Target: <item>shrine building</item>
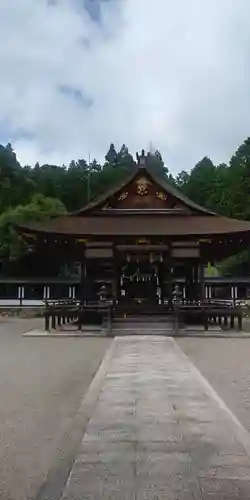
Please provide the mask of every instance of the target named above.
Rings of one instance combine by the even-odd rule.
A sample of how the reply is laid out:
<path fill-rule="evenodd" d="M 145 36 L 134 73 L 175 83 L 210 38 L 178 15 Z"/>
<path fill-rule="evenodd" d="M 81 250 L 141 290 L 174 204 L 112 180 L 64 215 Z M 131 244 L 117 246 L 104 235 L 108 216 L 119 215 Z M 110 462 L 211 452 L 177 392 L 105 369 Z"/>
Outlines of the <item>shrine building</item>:
<path fill-rule="evenodd" d="M 57 217 L 45 223 L 33 223 L 17 227 L 27 245 L 33 246 L 49 259 L 53 256 L 63 263 L 80 263 L 81 273 L 81 282 L 75 296 L 85 305 L 98 299 L 98 294 L 103 284 L 107 288 L 109 299 L 116 308 L 123 306 L 128 309 L 134 304 L 155 308 L 161 306 L 172 307 L 174 284 L 179 281 L 182 297 L 186 300 L 200 302 L 209 297 L 204 297 L 204 268 L 208 262 L 217 262 L 248 247 L 250 242 L 250 222 L 221 216 L 198 205 L 188 198 L 165 179 L 155 174 L 150 168 L 150 155 L 145 155 L 143 151 L 128 177 L 105 193 L 76 212 Z"/>

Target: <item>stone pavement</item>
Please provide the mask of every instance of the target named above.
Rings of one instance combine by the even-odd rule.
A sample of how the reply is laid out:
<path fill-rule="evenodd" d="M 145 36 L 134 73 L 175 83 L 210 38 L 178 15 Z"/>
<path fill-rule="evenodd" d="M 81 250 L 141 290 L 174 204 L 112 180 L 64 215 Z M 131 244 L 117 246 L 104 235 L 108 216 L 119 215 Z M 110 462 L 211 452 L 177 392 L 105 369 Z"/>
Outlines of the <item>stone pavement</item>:
<path fill-rule="evenodd" d="M 171 338 L 140 336 L 116 338 L 112 345 L 113 352 L 98 401 L 89 423 L 63 494 L 63 500 L 218 500 L 250 500 L 250 436 L 216 394 L 208 383 Z"/>

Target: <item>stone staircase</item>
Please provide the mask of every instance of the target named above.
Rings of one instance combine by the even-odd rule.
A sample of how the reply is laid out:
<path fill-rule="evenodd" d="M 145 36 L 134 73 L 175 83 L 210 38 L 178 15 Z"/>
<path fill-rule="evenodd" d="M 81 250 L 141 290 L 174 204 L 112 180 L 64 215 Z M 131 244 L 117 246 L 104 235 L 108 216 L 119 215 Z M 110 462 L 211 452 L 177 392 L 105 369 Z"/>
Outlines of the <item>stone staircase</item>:
<path fill-rule="evenodd" d="M 112 336 L 143 335 L 182 336 L 198 336 L 202 335 L 217 336 L 221 333 L 221 327 L 217 325 L 213 325 L 209 327 L 209 332 L 205 332 L 203 325 L 188 325 L 180 324 L 176 331 L 176 326 L 175 324 L 173 314 L 161 315 L 130 314 L 129 316 L 116 314 L 112 319 Z"/>
<path fill-rule="evenodd" d="M 173 330 L 173 320 L 171 316 L 153 316 L 138 315 L 134 316 L 114 317 L 112 323 L 112 336 L 133 335 L 171 335 Z"/>

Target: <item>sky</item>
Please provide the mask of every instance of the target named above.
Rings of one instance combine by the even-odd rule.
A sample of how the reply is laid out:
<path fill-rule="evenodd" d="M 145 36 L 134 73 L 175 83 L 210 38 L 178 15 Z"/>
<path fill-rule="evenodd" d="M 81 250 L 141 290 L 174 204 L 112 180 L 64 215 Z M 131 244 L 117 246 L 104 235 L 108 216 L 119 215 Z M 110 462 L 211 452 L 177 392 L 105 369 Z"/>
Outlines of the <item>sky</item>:
<path fill-rule="evenodd" d="M 226 162 L 237 148 L 250 134 L 250 0 L 122 0 L 0 0 L 0 144 L 11 142 L 22 164 L 49 163 L 64 164 L 79 158 L 102 160 L 112 141 L 118 150 L 124 142 L 133 154 L 143 148 L 148 150 L 151 146 L 160 150 L 165 162 L 173 173 L 192 168 L 202 157 L 209 156 L 215 163 Z"/>

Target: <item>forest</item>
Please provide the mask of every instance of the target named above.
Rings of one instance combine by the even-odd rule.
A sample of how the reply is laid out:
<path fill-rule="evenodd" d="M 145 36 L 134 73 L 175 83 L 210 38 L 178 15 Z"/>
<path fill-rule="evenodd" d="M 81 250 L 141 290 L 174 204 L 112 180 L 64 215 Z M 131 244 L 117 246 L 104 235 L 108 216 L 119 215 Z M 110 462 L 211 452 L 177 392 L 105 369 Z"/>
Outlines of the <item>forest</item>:
<path fill-rule="evenodd" d="M 134 160 L 126 145 L 122 145 L 120 150 L 116 150 L 114 144 L 110 145 L 103 164 L 99 164 L 94 158 L 90 163 L 83 159 L 72 160 L 69 165 L 41 165 L 37 163 L 33 166 L 21 166 L 10 143 L 5 146 L 0 145 L 0 257 L 2 262 L 9 262 L 17 260 L 22 253 L 22 245 L 12 226 L 13 224 L 37 220 L 39 221 L 77 209 L 121 179 L 133 166 Z M 238 148 L 228 163 L 214 164 L 208 156 L 203 157 L 189 172 L 184 170 L 173 176 L 158 150 L 150 153 L 150 167 L 181 190 L 194 201 L 222 215 L 232 217 L 250 220 L 250 137 Z M 220 265 L 220 270 L 223 274 L 244 275 L 250 272 L 250 252 L 245 252 L 228 259 Z"/>

